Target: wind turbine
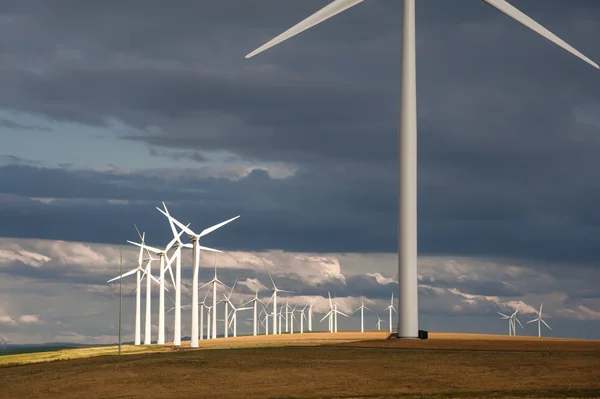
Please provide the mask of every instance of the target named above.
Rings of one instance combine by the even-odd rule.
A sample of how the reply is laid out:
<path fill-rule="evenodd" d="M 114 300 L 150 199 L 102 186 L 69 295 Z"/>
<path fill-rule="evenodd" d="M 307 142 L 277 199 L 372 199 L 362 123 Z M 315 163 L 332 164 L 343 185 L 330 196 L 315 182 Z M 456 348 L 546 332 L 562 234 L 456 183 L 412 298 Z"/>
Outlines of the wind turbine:
<path fill-rule="evenodd" d="M 206 300 L 210 291 L 210 287 L 209 290 L 208 289 L 204 298 L 200 304 L 200 340 L 204 340 L 204 310 L 206 306 Z M 207 334 L 207 339 L 209 339 L 208 335 Z"/>
<path fill-rule="evenodd" d="M 304 332 L 304 319 L 306 319 L 305 309 L 309 306 L 309 303 L 307 303 L 300 311 L 301 316 L 300 317 L 300 333 L 303 334 Z"/>
<path fill-rule="evenodd" d="M 290 315 L 290 334 L 294 334 L 294 324 L 295 314 L 297 307 L 297 305 L 295 305 L 294 308 L 292 308 Z"/>
<path fill-rule="evenodd" d="M 392 317 L 393 317 L 392 311 L 396 312 L 397 313 L 396 309 L 393 306 L 393 294 L 392 292 L 390 306 L 389 305 L 386 309 L 390 310 L 389 311 L 389 331 L 391 334 L 392 330 L 393 321 Z"/>
<path fill-rule="evenodd" d="M 1 337 L 0 338 L 0 350 L 6 350 L 8 348 L 7 345 L 10 341 L 7 341 L 5 338 Z"/>
<path fill-rule="evenodd" d="M 139 254 L 138 259 L 138 265 L 136 268 L 129 271 L 121 275 L 107 281 L 109 283 L 136 273 L 136 303 L 135 326 L 135 330 L 134 345 L 141 345 L 141 287 L 142 273 L 145 273 L 145 271 L 142 267 L 143 261 L 144 263 L 143 253 L 145 245 L 144 243 L 145 233 L 140 235 L 140 237 L 142 242 L 140 246 Z M 158 281 L 151 275 L 148 276 L 156 281 Z"/>
<path fill-rule="evenodd" d="M 198 234 L 188 228 L 189 224 L 185 226 L 167 213 L 159 208 L 156 208 L 176 224 L 181 229 L 187 233 L 192 243 L 194 263 L 192 286 L 192 322 L 191 347 L 198 347 L 198 284 L 200 261 L 200 250 L 205 250 L 220 253 L 220 251 L 206 247 L 200 246 L 200 238 L 207 235 L 225 225 L 240 217 L 240 215 L 205 229 Z M 167 209 L 165 203 L 163 203 L 165 210 Z"/>
<path fill-rule="evenodd" d="M 398 156 L 399 188 L 398 215 L 398 278 L 399 300 L 398 338 L 418 338 L 418 291 L 417 268 L 417 126 L 415 13 L 415 0 L 404 0 L 403 5 L 402 36 L 401 95 Z M 364 0 L 334 0 L 320 10 L 260 47 L 248 54 L 245 58 L 250 58 L 362 2 Z M 505 0 L 483 0 L 488 4 L 588 63 L 596 68 L 600 69 L 598 65 Z"/>
<path fill-rule="evenodd" d="M 380 318 L 378 314 L 376 314 L 376 315 L 378 319 L 377 324 L 376 322 L 376 327 L 379 332 L 381 329 L 381 323 L 385 321 Z"/>
<path fill-rule="evenodd" d="M 242 306 L 244 306 L 251 303 L 253 304 L 253 336 L 256 336 L 258 332 L 257 325 L 257 309 L 258 303 L 265 304 L 258 297 L 258 284 L 256 284 L 256 286 L 255 297 L 251 300 L 243 304 Z"/>
<path fill-rule="evenodd" d="M 223 294 L 225 298 L 224 323 L 224 338 L 228 338 L 228 323 L 229 319 L 228 314 L 228 306 L 231 302 L 229 300 L 233 292 L 235 286 L 237 282 L 237 278 L 233 284 L 230 291 L 229 295 L 227 295 Z"/>
<path fill-rule="evenodd" d="M 548 324 L 543 320 L 541 315 L 542 313 L 543 302 L 540 307 L 540 309 L 538 313 L 538 317 L 535 319 L 527 322 L 527 323 L 531 323 L 537 321 L 538 327 L 538 337 L 541 337 L 541 323 L 542 323 L 548 328 L 551 330 L 552 330 Z"/>
<path fill-rule="evenodd" d="M 512 336 L 512 330 L 513 326 L 512 325 L 512 321 L 511 316 L 509 316 L 500 312 L 496 312 L 503 317 L 501 318 L 507 320 L 508 320 L 509 324 L 509 336 Z"/>
<path fill-rule="evenodd" d="M 217 278 L 217 257 L 215 253 L 215 271 L 214 278 L 210 281 L 199 288 L 201 289 L 208 285 L 212 284 L 212 303 L 213 303 L 212 307 L 214 310 L 212 313 L 212 336 L 214 340 L 217 334 L 216 325 L 217 294 L 217 284 L 219 284 L 226 288 L 230 288 L 226 285 Z"/>
<path fill-rule="evenodd" d="M 524 329 L 524 327 L 516 316 L 516 315 L 520 309 L 520 305 L 518 305 L 515 311 L 510 317 L 512 319 L 513 331 L 513 335 L 516 336 L 516 326 L 515 321 L 518 322 L 520 326 Z"/>
<path fill-rule="evenodd" d="M 346 317 L 350 317 L 344 313 L 337 310 L 337 299 L 338 298 L 334 297 L 334 303 L 333 307 L 334 317 L 334 332 L 337 333 L 338 331 L 337 325 L 338 327 L 337 315 L 340 314 Z M 329 297 L 329 298 L 331 302 L 331 297 Z"/>
<path fill-rule="evenodd" d="M 145 249 L 158 255 L 160 260 L 160 275 L 159 279 L 160 283 L 159 304 L 159 323 L 157 344 L 165 344 L 165 313 L 164 294 L 165 290 L 168 291 L 164 285 L 165 273 L 168 268 L 169 270 L 173 285 L 177 290 L 171 267 L 171 263 L 175 258 L 174 256 L 169 259 L 168 252 L 176 243 L 180 241 L 180 238 L 183 233 L 182 229 L 169 243 L 164 250 L 161 250 L 150 246 L 144 245 Z M 138 243 L 127 241 L 130 243 L 137 246 L 142 246 Z M 165 269 L 165 257 L 167 261 L 167 266 Z"/>
<path fill-rule="evenodd" d="M 279 330 L 277 327 L 277 292 L 282 292 L 293 293 L 293 292 L 285 290 L 278 289 L 274 282 L 274 281 L 265 263 L 265 268 L 268 274 L 273 286 L 272 292 L 273 308 L 273 334 L 280 334 L 281 332 L 281 320 L 279 326 Z"/>
<path fill-rule="evenodd" d="M 357 312 L 359 309 L 361 312 L 361 333 L 364 333 L 364 311 L 365 309 L 370 311 L 371 310 L 364 305 L 364 299 L 365 298 L 361 297 L 361 306 L 354 311 L 353 313 Z"/>

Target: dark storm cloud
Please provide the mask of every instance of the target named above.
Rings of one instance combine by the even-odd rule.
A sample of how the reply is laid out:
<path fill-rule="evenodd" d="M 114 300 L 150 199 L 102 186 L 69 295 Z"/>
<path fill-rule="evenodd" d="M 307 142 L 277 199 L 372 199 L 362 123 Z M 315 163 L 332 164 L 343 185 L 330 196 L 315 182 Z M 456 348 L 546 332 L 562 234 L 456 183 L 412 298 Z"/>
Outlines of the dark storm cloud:
<path fill-rule="evenodd" d="M 276 1 L 211 3 L 185 2 L 169 8 L 162 2 L 47 2 L 45 7 L 23 0 L 3 4 L 0 107 L 45 114 L 63 120 L 100 124 L 112 116 L 138 129 L 125 138 L 157 146 L 156 154 L 186 152 L 203 161 L 203 150 L 227 150 L 246 160 L 290 162 L 300 169 L 296 177 L 275 181 L 259 171 L 238 182 L 215 179 L 181 179 L 176 182 L 141 174 L 119 175 L 11 167 L 0 170 L 1 191 L 32 197 L 113 199 L 149 201 L 130 205 L 37 204 L 18 209 L 20 213 L 1 210 L 3 235 L 121 242 L 134 222 L 155 226 L 163 221 L 152 206 L 161 200 L 175 201 L 177 214 L 194 221 L 244 214 L 229 230 L 232 248 L 279 248 L 298 251 L 396 251 L 396 160 L 401 2 L 369 1 L 253 59 L 245 60 L 243 55 L 322 6 L 323 1 L 281 3 Z M 423 253 L 457 253 L 508 256 L 555 261 L 593 262 L 600 254 L 600 212 L 596 211 L 600 192 L 596 171 L 600 166 L 600 133 L 595 126 L 576 124 L 572 109 L 599 103 L 600 73 L 481 2 L 432 1 L 418 3 L 419 148 L 419 250 Z M 600 36 L 600 11 L 593 1 L 573 1 L 556 4 L 534 0 L 518 6 L 593 59 L 600 60 L 595 38 Z M 506 287 L 489 285 L 480 289 L 502 291 Z M 167 241 L 168 230 L 156 234 Z M 83 221 L 95 228 L 83 231 Z M 192 189 L 200 204 L 189 198 Z"/>

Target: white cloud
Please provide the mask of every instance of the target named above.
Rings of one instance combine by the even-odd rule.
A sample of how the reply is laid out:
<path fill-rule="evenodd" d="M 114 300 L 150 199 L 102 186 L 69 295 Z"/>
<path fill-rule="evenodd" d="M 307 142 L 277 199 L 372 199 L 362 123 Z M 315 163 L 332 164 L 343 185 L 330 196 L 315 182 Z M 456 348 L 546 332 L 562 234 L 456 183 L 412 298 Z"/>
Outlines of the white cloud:
<path fill-rule="evenodd" d="M 29 324 L 40 323 L 39 315 L 23 315 L 18 318 L 18 322 L 24 324 Z"/>

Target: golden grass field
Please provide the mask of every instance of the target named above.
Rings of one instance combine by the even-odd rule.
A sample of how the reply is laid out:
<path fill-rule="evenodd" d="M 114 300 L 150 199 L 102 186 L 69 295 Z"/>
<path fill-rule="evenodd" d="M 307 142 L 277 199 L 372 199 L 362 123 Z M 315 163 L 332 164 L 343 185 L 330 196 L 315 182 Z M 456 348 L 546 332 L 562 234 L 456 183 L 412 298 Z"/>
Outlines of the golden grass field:
<path fill-rule="evenodd" d="M 116 357 L 116 347 L 72 349 L 49 353 L 0 356 L 0 398 L 200 398 L 434 398 L 457 397 L 513 398 L 600 397 L 600 341 L 490 335 L 430 333 L 430 340 L 384 340 L 387 332 L 341 332 L 229 338 L 200 342 L 200 350 L 175 349 L 171 346 L 123 346 L 126 356 Z M 67 361 L 47 361 L 71 358 Z"/>

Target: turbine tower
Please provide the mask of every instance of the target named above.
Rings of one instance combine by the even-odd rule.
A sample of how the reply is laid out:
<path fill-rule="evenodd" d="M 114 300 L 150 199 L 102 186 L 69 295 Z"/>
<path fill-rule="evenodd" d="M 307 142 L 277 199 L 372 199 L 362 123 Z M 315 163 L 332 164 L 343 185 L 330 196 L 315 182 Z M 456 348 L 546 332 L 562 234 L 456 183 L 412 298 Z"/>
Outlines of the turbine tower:
<path fill-rule="evenodd" d="M 163 201 L 165 208 L 164 212 L 157 207 L 157 209 L 167 217 L 174 237 L 177 240 L 175 252 L 173 255 L 176 261 L 175 282 L 175 298 L 174 333 L 173 346 L 181 346 L 181 250 L 183 247 L 192 248 L 192 244 L 183 244 L 180 239 L 180 235 L 177 231 L 173 222 L 173 218 L 170 215 Z"/>
<path fill-rule="evenodd" d="M 530 323 L 537 321 L 538 327 L 538 337 L 541 337 L 541 323 L 542 323 L 548 328 L 551 330 L 552 330 L 548 324 L 542 319 L 542 312 L 543 302 L 540 307 L 540 309 L 538 313 L 538 317 L 537 318 L 527 322 L 527 323 L 525 324 Z"/>
<path fill-rule="evenodd" d="M 402 34 L 401 97 L 398 156 L 399 188 L 398 211 L 398 278 L 399 300 L 398 338 L 418 338 L 418 291 L 417 268 L 417 125 L 415 11 L 415 0 L 403 0 Z M 334 0 L 320 10 L 247 55 L 246 58 L 250 58 L 360 3 L 365 0 Z M 512 18 L 593 66 L 600 69 L 598 65 L 516 8 L 505 0 L 482 0 Z"/>

